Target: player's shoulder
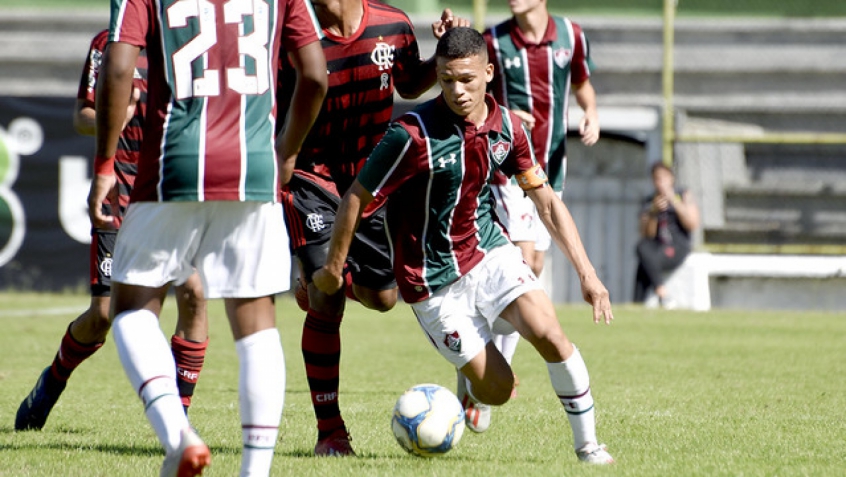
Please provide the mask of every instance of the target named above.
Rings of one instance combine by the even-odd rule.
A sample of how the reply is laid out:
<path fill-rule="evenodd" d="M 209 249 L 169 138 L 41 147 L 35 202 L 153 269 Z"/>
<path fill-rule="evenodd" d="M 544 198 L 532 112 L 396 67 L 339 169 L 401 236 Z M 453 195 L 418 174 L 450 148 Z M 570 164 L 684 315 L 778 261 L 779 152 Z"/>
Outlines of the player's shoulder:
<path fill-rule="evenodd" d="M 503 35 L 504 34 L 509 34 L 511 29 L 514 28 L 515 23 L 513 17 L 504 20 L 499 23 L 489 27 L 483 31 L 483 36 L 487 37 Z"/>

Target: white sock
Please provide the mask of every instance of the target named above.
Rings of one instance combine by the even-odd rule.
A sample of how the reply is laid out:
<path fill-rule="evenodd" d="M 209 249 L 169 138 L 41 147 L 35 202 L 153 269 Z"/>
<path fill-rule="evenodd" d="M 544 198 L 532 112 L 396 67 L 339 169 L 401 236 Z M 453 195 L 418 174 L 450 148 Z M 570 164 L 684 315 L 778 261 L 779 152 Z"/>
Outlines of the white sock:
<path fill-rule="evenodd" d="M 494 334 L 492 339 L 496 347 L 501 353 L 509 365 L 511 365 L 518 344 L 521 336 L 515 331 L 508 334 Z"/>
<path fill-rule="evenodd" d="M 574 345 L 574 353 L 565 361 L 558 363 L 547 363 L 550 379 L 554 389 L 565 409 L 572 429 L 574 440 L 574 447 L 577 451 L 586 444 L 597 442 L 596 436 L 594 402 L 590 390 L 590 381 L 588 371 L 579 350 Z"/>
<path fill-rule="evenodd" d="M 181 430 L 189 426 L 176 386 L 176 367 L 167 338 L 161 331 L 157 316 L 149 310 L 132 310 L 120 314 L 113 320 L 111 328 L 119 357 L 125 372 L 135 390 L 143 402 L 146 415 L 166 453 L 170 453 L 178 448 L 181 438 Z"/>
<path fill-rule="evenodd" d="M 285 363 L 279 333 L 275 327 L 246 336 L 236 342 L 236 348 L 239 359 L 239 395 L 243 442 L 241 476 L 261 475 L 265 476 L 269 474 L 278 433 L 278 429 L 284 404 L 285 380 Z"/>

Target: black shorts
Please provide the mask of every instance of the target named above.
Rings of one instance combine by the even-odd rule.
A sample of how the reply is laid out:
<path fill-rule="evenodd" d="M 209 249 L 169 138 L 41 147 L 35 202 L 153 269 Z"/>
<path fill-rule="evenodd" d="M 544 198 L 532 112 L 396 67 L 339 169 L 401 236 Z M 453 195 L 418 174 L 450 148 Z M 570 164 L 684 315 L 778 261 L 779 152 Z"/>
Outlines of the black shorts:
<path fill-rule="evenodd" d="M 292 252 L 301 263 L 306 280 L 310 282 L 314 272 L 325 264 L 337 209 L 340 203 L 340 197 L 333 183 L 325 177 L 296 171 L 283 194 L 283 203 L 285 210 L 285 219 L 289 234 Z M 384 225 L 385 207 L 382 207 L 366 218 L 362 218 L 351 245 L 347 260 L 347 264 L 352 274 L 353 282 L 357 285 L 376 290 L 384 290 L 396 287 L 387 235 Z"/>
<path fill-rule="evenodd" d="M 90 249 L 90 291 L 92 296 L 97 297 L 110 297 L 112 263 L 117 231 L 111 230 L 94 229 L 91 234 L 92 238 Z"/>

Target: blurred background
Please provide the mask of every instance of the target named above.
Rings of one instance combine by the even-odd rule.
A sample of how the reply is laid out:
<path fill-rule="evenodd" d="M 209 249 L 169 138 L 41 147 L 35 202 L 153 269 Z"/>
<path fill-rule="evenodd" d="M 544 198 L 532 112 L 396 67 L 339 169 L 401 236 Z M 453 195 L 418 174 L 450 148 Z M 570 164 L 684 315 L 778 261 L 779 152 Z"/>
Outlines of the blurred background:
<path fill-rule="evenodd" d="M 678 0 L 550 0 L 549 10 L 581 24 L 589 40 L 594 66 L 591 81 L 597 92 L 602 136 L 598 144 L 585 149 L 575 136 L 568 142 L 569 172 L 565 195 L 594 265 L 617 303 L 631 300 L 636 264 L 634 252 L 641 199 L 651 191 L 649 166 L 659 160 L 674 165 L 680 184 L 691 189 L 702 212 L 702 228 L 696 233 L 694 257 L 677 279 L 684 307 L 703 310 L 718 307 L 843 310 L 846 306 L 844 252 L 846 248 L 846 3 L 841 0 Z M 108 2 L 101 0 L 4 0 L 0 8 L 0 289 L 87 291 L 89 228 L 86 203 L 94 140 L 74 134 L 71 115 L 84 57 L 93 34 L 108 25 Z M 509 17 L 507 2 L 412 0 L 387 1 L 405 10 L 415 22 L 424 57 L 435 51 L 429 25 L 446 6 L 472 21 L 479 30 Z M 555 302 L 580 302 L 582 294 L 565 258 L 557 252 L 550 254 L 543 280 Z M 570 112 L 572 126 L 577 125 L 582 113 L 575 106 Z M 414 102 L 398 101 L 397 114 L 414 107 Z M 435 89 L 420 99 L 436 96 Z"/>

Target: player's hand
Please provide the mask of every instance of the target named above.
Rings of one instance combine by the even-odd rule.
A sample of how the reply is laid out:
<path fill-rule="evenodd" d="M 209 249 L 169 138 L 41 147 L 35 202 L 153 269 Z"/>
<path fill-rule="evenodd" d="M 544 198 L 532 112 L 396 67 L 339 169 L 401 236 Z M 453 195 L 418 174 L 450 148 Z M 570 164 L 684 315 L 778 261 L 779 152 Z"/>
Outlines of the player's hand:
<path fill-rule="evenodd" d="M 114 174 L 105 175 L 97 174 L 92 181 L 88 197 L 89 215 L 91 223 L 94 228 L 104 229 L 115 228 L 114 221 L 114 216 L 106 215 L 103 211 L 103 205 L 107 198 L 113 206 L 112 211 L 120 210 L 119 204 L 118 191 L 116 184 L 116 178 Z"/>
<path fill-rule="evenodd" d="M 139 88 L 133 87 L 129 103 L 127 107 L 127 111 L 125 120 L 121 129 L 125 129 L 130 122 L 134 116 L 140 99 L 141 92 Z"/>
<path fill-rule="evenodd" d="M 593 319 L 594 323 L 599 323 L 603 321 L 609 325 L 613 319 L 613 314 L 610 301 L 610 294 L 606 288 L 594 273 L 582 279 L 581 286 L 583 297 L 586 302 L 592 305 L 593 309 Z"/>
<path fill-rule="evenodd" d="M 312 283 L 322 292 L 328 295 L 333 295 L 338 292 L 344 284 L 342 273 L 334 273 L 332 272 L 324 266 L 317 270 L 312 277 Z"/>
<path fill-rule="evenodd" d="M 600 133 L 599 121 L 594 117 L 590 117 L 586 115 L 580 120 L 579 131 L 581 136 L 581 140 L 583 144 L 590 146 L 594 144 L 598 141 Z"/>
<path fill-rule="evenodd" d="M 512 109 L 511 111 L 520 118 L 523 124 L 527 130 L 531 131 L 535 124 L 535 119 L 533 115 L 528 112 L 516 109 Z"/>
<path fill-rule="evenodd" d="M 470 23 L 469 20 L 459 17 L 455 17 L 449 8 L 443 10 L 441 18 L 432 24 L 432 31 L 435 38 L 439 40 L 447 30 L 457 27 L 469 27 Z"/>

